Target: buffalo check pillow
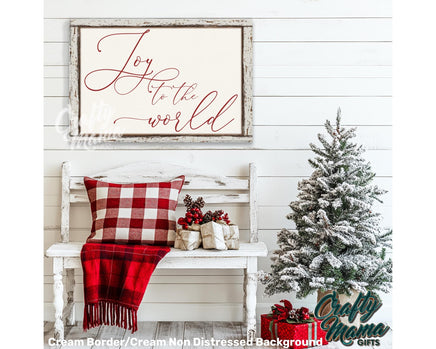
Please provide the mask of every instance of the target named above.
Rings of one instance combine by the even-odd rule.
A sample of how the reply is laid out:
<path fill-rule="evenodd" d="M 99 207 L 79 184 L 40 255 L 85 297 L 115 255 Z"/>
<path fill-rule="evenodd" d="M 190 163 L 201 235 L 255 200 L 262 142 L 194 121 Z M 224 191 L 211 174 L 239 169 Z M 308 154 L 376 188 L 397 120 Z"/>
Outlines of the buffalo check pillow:
<path fill-rule="evenodd" d="M 173 245 L 175 240 L 176 220 L 175 212 L 179 194 L 184 182 L 185 177 L 181 176 L 167 182 L 119 184 L 105 182 L 88 177 L 84 177 L 84 182 L 90 202 L 93 222 L 90 236 L 88 237 L 87 242 L 120 243 L 127 244 Z"/>

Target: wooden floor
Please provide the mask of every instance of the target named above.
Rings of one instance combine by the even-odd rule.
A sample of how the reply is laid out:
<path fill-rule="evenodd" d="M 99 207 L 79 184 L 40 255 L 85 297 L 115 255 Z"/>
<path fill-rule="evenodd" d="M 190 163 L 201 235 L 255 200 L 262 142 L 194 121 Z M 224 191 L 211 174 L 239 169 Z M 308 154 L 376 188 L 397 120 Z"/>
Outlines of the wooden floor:
<path fill-rule="evenodd" d="M 85 333 L 82 329 L 82 323 L 79 323 L 75 326 L 70 326 L 65 329 L 65 340 L 80 340 L 84 345 L 63 346 L 62 348 L 89 349 L 100 349 L 109 348 L 113 349 L 124 348 L 131 349 L 135 348 L 148 349 L 161 349 L 170 348 L 174 349 L 197 348 L 206 348 L 213 349 L 230 347 L 208 346 L 193 346 L 192 343 L 193 338 L 216 339 L 244 339 L 244 329 L 242 324 L 238 322 L 140 322 L 138 325 L 138 331 L 132 335 L 129 331 L 116 327 L 106 326 L 101 326 L 90 330 Z M 132 340 L 133 339 L 131 338 L 149 340 L 165 340 L 167 344 L 170 338 L 175 338 L 179 340 L 190 340 L 192 345 L 164 345 L 148 346 L 136 344 L 119 346 L 89 345 L 86 344 L 88 338 L 93 338 L 94 340 L 117 339 Z M 336 342 L 317 348 L 328 349 L 351 348 L 363 348 L 392 349 L 392 331 L 389 331 L 385 336 L 381 338 L 379 346 L 358 346 L 356 342 L 350 347 L 346 347 Z M 48 346 L 48 342 L 49 338 L 53 337 L 53 322 L 44 322 L 44 349 L 53 348 Z M 247 348 L 261 348 L 254 346 L 248 346 Z M 244 347 L 231 347 L 232 348 L 245 349 Z"/>

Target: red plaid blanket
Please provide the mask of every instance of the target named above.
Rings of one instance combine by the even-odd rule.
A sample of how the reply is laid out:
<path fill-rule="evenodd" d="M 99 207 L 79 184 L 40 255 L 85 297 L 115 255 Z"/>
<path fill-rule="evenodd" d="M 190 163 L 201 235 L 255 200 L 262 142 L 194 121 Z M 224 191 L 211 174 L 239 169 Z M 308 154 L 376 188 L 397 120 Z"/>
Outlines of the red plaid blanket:
<path fill-rule="evenodd" d="M 101 325 L 114 325 L 128 329 L 135 333 L 137 329 L 137 311 L 152 273 L 159 262 L 171 249 L 167 246 L 128 245 L 93 243 L 85 243 L 81 251 L 81 258 L 83 270 L 85 307 L 84 312 L 83 326 L 84 330 Z"/>

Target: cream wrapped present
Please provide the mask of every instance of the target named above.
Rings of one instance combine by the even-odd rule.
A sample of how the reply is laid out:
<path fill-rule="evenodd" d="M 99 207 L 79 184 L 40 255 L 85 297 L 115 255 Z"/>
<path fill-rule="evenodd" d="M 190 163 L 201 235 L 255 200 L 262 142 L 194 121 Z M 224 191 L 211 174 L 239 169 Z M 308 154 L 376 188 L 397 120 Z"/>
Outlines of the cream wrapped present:
<path fill-rule="evenodd" d="M 200 246 L 202 241 L 201 234 L 199 230 L 191 230 L 177 229 L 176 234 L 175 242 L 174 244 L 174 248 L 176 248 L 184 250 L 192 250 L 196 249 Z"/>
<path fill-rule="evenodd" d="M 227 247 L 227 249 L 232 250 L 238 250 L 239 248 L 239 229 L 237 225 L 232 224 L 230 225 L 224 225 L 224 235 L 225 243 Z"/>
<path fill-rule="evenodd" d="M 201 225 L 201 234 L 203 242 L 203 248 L 208 249 L 227 250 L 227 248 L 224 237 L 224 230 L 227 225 L 220 224 L 212 221 Z"/>

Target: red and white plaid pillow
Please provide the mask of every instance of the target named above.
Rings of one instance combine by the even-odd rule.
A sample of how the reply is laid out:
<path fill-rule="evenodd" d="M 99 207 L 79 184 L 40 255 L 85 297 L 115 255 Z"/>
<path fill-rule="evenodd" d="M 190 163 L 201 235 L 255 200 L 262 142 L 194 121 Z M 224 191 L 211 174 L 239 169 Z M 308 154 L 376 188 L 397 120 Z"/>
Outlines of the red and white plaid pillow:
<path fill-rule="evenodd" d="M 172 246 L 175 240 L 176 220 L 175 210 L 177 205 L 179 193 L 184 183 L 185 176 L 180 176 L 168 182 L 142 183 L 117 184 L 100 181 L 89 177 L 84 177 L 84 183 L 86 187 L 91 207 L 93 223 L 90 235 L 86 242 L 124 243 L 131 244 L 166 245 Z"/>

